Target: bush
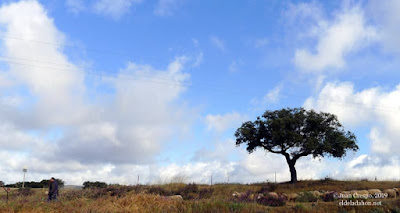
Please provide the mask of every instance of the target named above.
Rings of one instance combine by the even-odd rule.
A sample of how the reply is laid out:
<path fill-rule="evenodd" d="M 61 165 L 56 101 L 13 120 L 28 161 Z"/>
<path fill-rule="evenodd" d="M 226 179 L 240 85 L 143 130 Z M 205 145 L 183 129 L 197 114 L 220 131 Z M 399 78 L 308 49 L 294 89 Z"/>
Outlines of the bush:
<path fill-rule="evenodd" d="M 91 188 L 106 188 L 107 186 L 108 185 L 104 182 L 94 181 L 96 182 L 93 182 L 87 181 L 83 183 L 84 189 Z"/>
<path fill-rule="evenodd" d="M 258 203 L 262 205 L 271 206 L 284 206 L 286 203 L 286 198 L 282 196 L 280 196 L 277 198 L 271 197 L 273 196 L 264 196 L 257 200 L 257 204 Z"/>
<path fill-rule="evenodd" d="M 199 194 L 199 199 L 206 199 L 211 197 L 214 191 L 214 189 L 212 188 L 202 188 L 204 189 L 200 189 Z"/>
<path fill-rule="evenodd" d="M 303 204 L 295 204 L 297 205 L 293 206 L 293 211 L 296 212 L 304 212 L 305 208 Z"/>
<path fill-rule="evenodd" d="M 243 210 L 244 205 L 240 203 L 231 203 L 229 206 L 229 211 L 232 212 L 241 212 L 242 208 Z"/>
<path fill-rule="evenodd" d="M 121 197 L 129 192 L 134 190 L 136 188 L 129 186 L 120 186 L 116 185 L 114 186 L 110 186 L 105 189 L 110 196 L 112 196 Z"/>
<path fill-rule="evenodd" d="M 336 199 L 335 197 L 335 193 L 337 192 L 331 192 L 326 194 L 325 194 L 323 198 L 323 201 L 327 202 L 331 202 L 335 200 Z"/>
<path fill-rule="evenodd" d="M 397 208 L 391 209 L 391 213 L 400 213 L 400 207 L 395 207 Z"/>
<path fill-rule="evenodd" d="M 371 213 L 385 213 L 385 211 L 381 208 L 375 208 L 373 209 L 372 209 L 368 212 Z"/>
<path fill-rule="evenodd" d="M 318 198 L 314 196 L 311 192 L 304 192 L 304 194 L 299 196 L 296 200 L 298 202 L 315 202 L 319 199 Z"/>
<path fill-rule="evenodd" d="M 268 192 L 273 192 L 278 188 L 278 184 L 272 183 L 267 183 L 267 185 L 263 185 L 257 192 L 258 193 L 264 194 Z"/>
<path fill-rule="evenodd" d="M 34 191 L 31 190 L 31 188 L 19 188 L 18 191 L 18 195 L 25 196 L 29 196 L 34 194 Z"/>
<path fill-rule="evenodd" d="M 212 188 L 207 188 L 199 189 L 198 185 L 197 185 L 194 183 L 186 185 L 184 188 L 175 192 L 175 194 L 179 194 L 185 199 L 199 199 L 208 198 L 212 196 L 213 190 Z"/>
<path fill-rule="evenodd" d="M 170 191 L 168 191 L 163 188 L 159 186 L 150 186 L 148 190 L 148 193 L 151 194 L 159 195 L 164 196 L 168 196 L 172 195 L 172 192 Z"/>

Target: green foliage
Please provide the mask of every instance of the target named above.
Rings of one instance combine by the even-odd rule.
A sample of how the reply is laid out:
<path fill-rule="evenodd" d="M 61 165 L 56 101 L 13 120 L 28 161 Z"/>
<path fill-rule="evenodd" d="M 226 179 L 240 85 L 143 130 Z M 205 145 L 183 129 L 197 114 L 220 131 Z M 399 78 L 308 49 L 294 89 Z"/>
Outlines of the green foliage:
<path fill-rule="evenodd" d="M 34 181 L 26 182 L 24 183 L 24 187 L 31 188 L 47 188 L 49 185 L 49 180 L 43 180 L 39 182 Z M 22 188 L 23 182 L 18 182 L 14 184 L 7 184 L 6 187 L 17 188 Z M 56 179 L 57 183 L 58 181 L 58 186 L 59 188 L 63 188 L 65 183 L 62 179 Z"/>
<path fill-rule="evenodd" d="M 400 213 L 400 207 L 395 208 L 391 209 L 391 213 Z"/>
<path fill-rule="evenodd" d="M 4 182 L 2 181 L 0 181 L 0 187 L 3 187 L 4 186 Z"/>
<path fill-rule="evenodd" d="M 91 188 L 106 188 L 107 186 L 108 185 L 104 182 L 97 181 L 93 182 L 89 181 L 87 181 L 83 183 L 83 187 L 84 189 Z"/>
<path fill-rule="evenodd" d="M 244 208 L 244 204 L 240 203 L 231 203 L 229 206 L 230 213 L 231 212 L 242 212 L 240 211 Z"/>
<path fill-rule="evenodd" d="M 294 212 L 304 212 L 305 210 L 305 206 L 302 204 L 295 204 L 297 205 L 293 206 L 293 208 L 292 208 Z"/>
<path fill-rule="evenodd" d="M 380 208 L 375 208 L 373 209 L 372 209 L 368 212 L 371 213 L 385 213 L 384 209 Z"/>
<path fill-rule="evenodd" d="M 319 199 L 318 198 L 314 196 L 311 192 L 304 192 L 303 194 L 299 196 L 296 200 L 298 202 L 315 202 Z"/>

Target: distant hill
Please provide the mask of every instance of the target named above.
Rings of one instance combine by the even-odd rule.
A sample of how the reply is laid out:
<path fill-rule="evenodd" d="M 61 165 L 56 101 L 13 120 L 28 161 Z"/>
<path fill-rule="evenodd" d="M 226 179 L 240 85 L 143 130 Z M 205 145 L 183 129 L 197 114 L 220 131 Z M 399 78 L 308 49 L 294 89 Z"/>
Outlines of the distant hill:
<path fill-rule="evenodd" d="M 66 185 L 62 188 L 67 189 L 82 189 L 83 187 L 84 186 L 76 185 Z"/>

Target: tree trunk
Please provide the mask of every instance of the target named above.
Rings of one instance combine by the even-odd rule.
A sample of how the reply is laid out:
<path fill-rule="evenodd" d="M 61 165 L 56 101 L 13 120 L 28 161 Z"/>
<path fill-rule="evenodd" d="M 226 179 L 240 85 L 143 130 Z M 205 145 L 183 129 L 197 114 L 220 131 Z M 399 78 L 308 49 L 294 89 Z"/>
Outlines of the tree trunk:
<path fill-rule="evenodd" d="M 289 182 L 294 183 L 298 182 L 297 181 L 297 173 L 295 167 L 296 162 L 299 157 L 290 158 L 290 155 L 287 153 L 283 153 L 283 155 L 284 155 L 289 166 L 290 171 L 291 175 L 291 181 Z"/>
<path fill-rule="evenodd" d="M 296 183 L 297 181 L 297 173 L 295 167 L 295 162 L 288 162 L 289 167 L 291 175 L 291 181 L 289 182 L 293 183 Z"/>

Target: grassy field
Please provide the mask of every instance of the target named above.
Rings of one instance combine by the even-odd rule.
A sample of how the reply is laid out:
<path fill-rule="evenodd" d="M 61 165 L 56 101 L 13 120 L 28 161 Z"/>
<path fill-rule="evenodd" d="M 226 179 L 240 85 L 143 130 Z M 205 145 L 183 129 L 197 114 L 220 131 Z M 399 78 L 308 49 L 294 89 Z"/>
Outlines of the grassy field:
<path fill-rule="evenodd" d="M 10 199 L 8 203 L 5 202 L 5 192 L 0 192 L 0 212 L 283 212 L 390 212 L 400 212 L 400 198 L 395 198 L 380 199 L 382 205 L 378 207 L 374 206 L 339 207 L 339 200 L 325 202 L 323 198 L 315 198 L 299 199 L 295 201 L 285 201 L 277 206 L 269 206 L 277 204 L 268 200 L 262 202 L 244 198 L 235 198 L 231 195 L 236 191 L 251 194 L 265 193 L 273 191 L 279 193 L 298 193 L 316 190 L 321 191 L 340 191 L 370 189 L 381 189 L 400 188 L 400 182 L 380 181 L 343 181 L 322 180 L 318 181 L 301 181 L 294 185 L 289 183 L 272 184 L 268 183 L 251 184 L 247 185 L 241 184 L 217 184 L 213 186 L 175 183 L 160 185 L 120 186 L 114 185 L 101 189 L 75 189 L 61 190 L 58 202 L 47 203 L 44 189 L 33 189 L 29 191 L 23 191 L 13 190 L 10 194 Z M 181 194 L 184 200 L 175 200 L 168 196 Z"/>

